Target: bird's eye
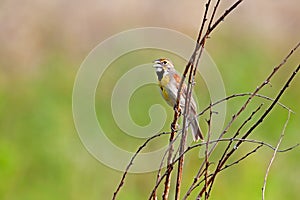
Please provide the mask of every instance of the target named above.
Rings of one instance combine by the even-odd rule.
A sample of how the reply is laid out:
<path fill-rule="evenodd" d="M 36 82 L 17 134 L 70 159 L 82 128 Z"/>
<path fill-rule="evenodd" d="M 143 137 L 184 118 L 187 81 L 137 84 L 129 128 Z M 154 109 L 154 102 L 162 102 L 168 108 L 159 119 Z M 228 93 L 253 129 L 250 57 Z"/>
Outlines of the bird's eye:
<path fill-rule="evenodd" d="M 167 61 L 163 61 L 163 64 L 166 65 L 167 63 Z"/>

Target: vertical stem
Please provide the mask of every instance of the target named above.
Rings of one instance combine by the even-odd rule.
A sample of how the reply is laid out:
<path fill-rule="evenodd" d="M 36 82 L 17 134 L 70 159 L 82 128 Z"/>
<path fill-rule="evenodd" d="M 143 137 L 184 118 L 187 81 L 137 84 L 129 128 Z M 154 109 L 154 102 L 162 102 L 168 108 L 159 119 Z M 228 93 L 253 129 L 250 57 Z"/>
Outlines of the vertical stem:
<path fill-rule="evenodd" d="M 176 110 L 176 108 L 173 110 L 175 110 L 174 115 L 174 119 L 171 125 L 171 133 L 169 141 L 169 145 L 170 145 L 168 154 L 167 163 L 167 172 L 166 176 L 165 183 L 164 191 L 162 196 L 163 200 L 167 200 L 169 195 L 171 178 L 171 173 L 173 169 L 172 159 L 173 151 L 174 151 L 173 142 L 175 135 L 175 134 L 177 127 L 176 127 L 179 116 L 178 105 Z"/>
<path fill-rule="evenodd" d="M 185 107 L 183 115 L 184 117 L 183 122 L 183 126 L 179 152 L 179 154 L 178 169 L 176 182 L 175 199 L 175 200 L 179 200 L 180 196 L 180 191 L 182 179 L 182 175 L 184 159 L 184 153 L 186 141 L 187 133 L 186 135 L 187 129 L 187 117 L 189 114 L 189 110 L 191 98 L 191 92 L 192 94 L 191 85 L 192 81 L 191 80 L 193 79 L 192 75 L 193 70 L 193 66 L 192 64 L 190 68 L 189 79 L 189 84 L 188 84 L 186 92 Z"/>

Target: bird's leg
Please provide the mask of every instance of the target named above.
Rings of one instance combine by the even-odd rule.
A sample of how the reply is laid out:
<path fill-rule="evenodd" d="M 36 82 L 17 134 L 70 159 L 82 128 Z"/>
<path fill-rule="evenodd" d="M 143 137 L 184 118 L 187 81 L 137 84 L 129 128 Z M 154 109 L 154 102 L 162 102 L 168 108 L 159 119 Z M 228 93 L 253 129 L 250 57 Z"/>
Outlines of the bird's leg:
<path fill-rule="evenodd" d="M 181 114 L 182 114 L 180 105 L 177 109 L 177 105 L 175 103 L 174 109 L 176 113 L 176 115 L 177 113 L 179 118 Z M 180 128 L 178 123 L 174 124 L 172 122 L 171 126 L 171 130 L 175 132 L 176 132 L 178 128 Z"/>
<path fill-rule="evenodd" d="M 171 127 L 172 132 L 176 132 L 177 130 L 177 125 L 179 124 L 175 124 L 173 123 L 172 122 Z"/>
<path fill-rule="evenodd" d="M 180 116 L 182 114 L 181 109 L 181 107 L 179 105 L 177 110 L 177 104 L 175 104 L 174 109 L 177 114 L 178 112 L 178 116 Z"/>

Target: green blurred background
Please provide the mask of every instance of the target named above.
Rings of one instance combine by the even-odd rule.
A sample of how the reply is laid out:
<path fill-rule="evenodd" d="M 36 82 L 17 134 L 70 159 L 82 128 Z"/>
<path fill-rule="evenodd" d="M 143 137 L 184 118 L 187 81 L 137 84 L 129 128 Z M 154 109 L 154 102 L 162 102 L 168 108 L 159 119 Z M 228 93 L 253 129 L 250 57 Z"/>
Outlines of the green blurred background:
<path fill-rule="evenodd" d="M 83 146 L 74 127 L 72 115 L 72 89 L 76 74 L 82 61 L 97 44 L 112 35 L 128 29 L 149 26 L 156 26 L 174 29 L 195 38 L 203 12 L 204 1 L 177 2 L 173 1 L 123 1 L 119 0 L 105 1 L 67 1 L 63 0 L 45 1 L 34 1 L 0 0 L 0 157 L 0 199 L 10 200 L 59 199 L 110 199 L 121 177 L 122 173 L 105 166 L 92 157 Z M 253 91 L 299 40 L 300 26 L 299 1 L 295 0 L 286 1 L 252 0 L 244 3 L 218 27 L 207 44 L 207 50 L 215 61 L 223 77 L 227 94 Z M 217 179 L 211 199 L 260 199 L 264 174 L 272 152 L 268 149 L 264 149 L 247 160 L 221 174 Z M 133 54 L 119 60 L 119 64 L 127 66 L 121 69 L 114 65 L 109 70 L 99 86 L 107 89 L 97 93 L 96 104 L 99 120 L 103 122 L 103 126 L 113 131 L 109 136 L 116 144 L 133 151 L 144 141 L 123 135 L 111 118 L 110 110 L 104 103 L 109 101 L 113 84 L 122 73 L 139 63 L 145 63 L 156 54 L 145 51 Z M 270 172 L 266 194 L 267 199 L 299 199 L 300 172 L 299 168 L 300 152 L 297 148 L 290 152 L 278 154 Z M 300 142 L 299 130 L 300 110 L 300 76 L 296 78 L 281 101 L 295 112 L 291 117 L 282 146 L 284 148 Z M 146 199 L 155 182 L 155 173 L 129 175 L 119 199 Z M 134 120 L 141 125 L 149 123 L 148 110 L 151 104 L 162 102 L 158 92 L 153 95 L 153 86 L 147 86 L 142 91 L 137 91 L 132 100 L 130 109 Z M 277 106 L 272 113 L 252 136 L 275 145 L 287 116 L 287 111 Z M 299 61 L 300 55 L 298 51 L 272 80 L 272 87 L 268 86 L 261 92 L 273 98 Z M 186 161 L 184 188 L 190 183 L 199 161 L 195 152 Z M 246 98 L 240 98 L 228 103 L 228 121 Z M 168 137 L 163 137 L 152 144 L 147 150 L 153 150 L 166 143 Z M 258 100 L 250 105 L 250 110 L 241 117 L 245 117 L 261 102 L 265 102 L 265 109 L 269 102 Z M 196 95 L 202 95 L 201 88 L 206 88 L 199 79 L 200 86 L 196 86 Z M 205 97 L 199 108 L 204 108 L 210 101 Z M 220 10 L 226 8 L 233 1 L 225 1 Z M 171 120 L 171 109 L 164 104 Z M 144 92 L 149 92 L 150 98 L 145 99 Z M 241 150 L 239 155 L 243 155 L 249 147 L 245 147 L 245 151 Z M 168 130 L 168 123 L 163 130 Z M 233 128 L 238 127 L 238 122 Z"/>

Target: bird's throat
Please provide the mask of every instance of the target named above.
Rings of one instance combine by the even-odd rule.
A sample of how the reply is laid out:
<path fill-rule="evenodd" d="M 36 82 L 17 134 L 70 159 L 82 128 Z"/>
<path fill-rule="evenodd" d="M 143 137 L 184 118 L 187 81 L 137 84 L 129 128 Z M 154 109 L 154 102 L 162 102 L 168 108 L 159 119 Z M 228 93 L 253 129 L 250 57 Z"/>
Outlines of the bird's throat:
<path fill-rule="evenodd" d="M 163 77 L 164 73 L 164 69 L 163 69 L 159 71 L 156 71 L 157 76 L 159 81 L 161 81 Z"/>

